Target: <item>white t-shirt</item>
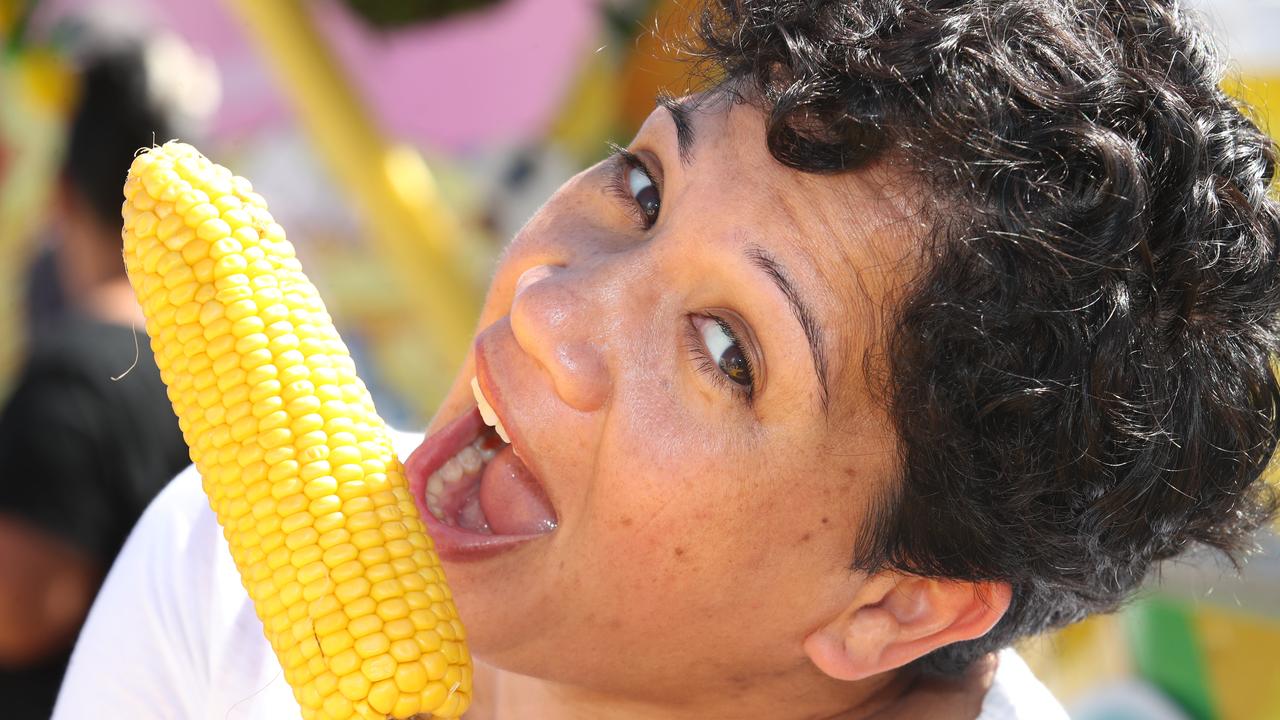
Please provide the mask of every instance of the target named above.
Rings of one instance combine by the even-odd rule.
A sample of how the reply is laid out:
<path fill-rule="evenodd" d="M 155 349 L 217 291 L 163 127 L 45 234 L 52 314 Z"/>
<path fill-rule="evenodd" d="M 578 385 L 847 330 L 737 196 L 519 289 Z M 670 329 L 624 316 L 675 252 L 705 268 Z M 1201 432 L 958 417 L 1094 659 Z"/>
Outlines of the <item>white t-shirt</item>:
<path fill-rule="evenodd" d="M 232 561 L 229 549 L 192 467 L 172 481 L 143 514 L 108 575 L 77 641 L 52 720 L 108 719 L 263 720 L 299 718 L 301 714 Z M 1002 653 L 994 683 L 985 700 L 979 720 L 1067 720 L 1064 710 L 1011 649 Z M 420 441 L 420 436 L 398 434 L 395 443 L 402 458 Z"/>

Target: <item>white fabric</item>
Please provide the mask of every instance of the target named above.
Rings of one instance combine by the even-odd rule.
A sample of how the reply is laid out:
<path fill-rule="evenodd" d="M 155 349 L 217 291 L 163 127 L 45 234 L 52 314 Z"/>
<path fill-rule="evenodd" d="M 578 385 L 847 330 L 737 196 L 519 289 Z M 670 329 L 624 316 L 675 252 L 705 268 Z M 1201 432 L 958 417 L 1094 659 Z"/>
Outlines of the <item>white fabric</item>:
<path fill-rule="evenodd" d="M 106 719 L 277 720 L 301 715 L 232 562 L 231 555 L 193 469 L 188 467 L 159 495 L 140 520 L 106 579 L 75 648 L 53 716 L 54 720 Z M 1011 649 L 1003 653 L 993 687 L 986 698 L 980 720 L 1066 720 L 1066 713 Z M 399 454 L 404 458 L 421 438 L 403 433 L 396 438 Z"/>
<path fill-rule="evenodd" d="M 1034 675 L 1019 655 L 1011 648 L 1001 652 L 995 680 L 984 701 L 978 720 L 1069 720 L 1067 713 L 1050 692 Z"/>

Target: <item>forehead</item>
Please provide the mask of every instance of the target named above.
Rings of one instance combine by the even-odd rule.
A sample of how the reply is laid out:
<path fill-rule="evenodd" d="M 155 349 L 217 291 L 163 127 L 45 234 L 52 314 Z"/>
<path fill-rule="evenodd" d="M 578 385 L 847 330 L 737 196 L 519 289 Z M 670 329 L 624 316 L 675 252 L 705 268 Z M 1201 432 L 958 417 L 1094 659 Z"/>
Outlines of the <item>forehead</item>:
<path fill-rule="evenodd" d="M 697 96 L 680 99 L 695 138 L 687 157 L 681 160 L 676 147 L 676 125 L 669 110 L 659 105 L 649 117 L 639 135 L 651 137 L 662 152 L 664 166 L 679 165 L 665 175 L 679 174 L 676 191 L 681 197 L 666 197 L 704 225 L 718 218 L 724 223 L 714 241 L 737 246 L 747 241 L 766 249 L 784 266 L 813 308 L 831 343 L 831 380 L 834 386 L 850 358 L 859 365 L 861 352 L 876 344 L 884 311 L 918 266 L 919 241 L 926 230 L 917 207 L 923 200 L 904 173 L 885 160 L 845 173 L 810 173 L 787 167 L 771 156 L 766 143 L 766 114 L 755 105 L 718 97 Z"/>

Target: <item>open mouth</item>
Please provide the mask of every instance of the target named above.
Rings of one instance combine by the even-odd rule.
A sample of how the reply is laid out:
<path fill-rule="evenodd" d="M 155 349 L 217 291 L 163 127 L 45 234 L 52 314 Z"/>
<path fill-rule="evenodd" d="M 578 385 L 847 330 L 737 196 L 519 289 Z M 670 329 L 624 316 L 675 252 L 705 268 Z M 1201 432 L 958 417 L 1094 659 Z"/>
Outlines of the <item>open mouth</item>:
<path fill-rule="evenodd" d="M 556 514 L 540 483 L 528 467 L 517 455 L 501 422 L 473 380 L 477 405 L 427 439 L 410 455 L 405 464 L 411 492 L 442 558 L 460 559 L 491 555 L 552 532 L 557 526 Z"/>

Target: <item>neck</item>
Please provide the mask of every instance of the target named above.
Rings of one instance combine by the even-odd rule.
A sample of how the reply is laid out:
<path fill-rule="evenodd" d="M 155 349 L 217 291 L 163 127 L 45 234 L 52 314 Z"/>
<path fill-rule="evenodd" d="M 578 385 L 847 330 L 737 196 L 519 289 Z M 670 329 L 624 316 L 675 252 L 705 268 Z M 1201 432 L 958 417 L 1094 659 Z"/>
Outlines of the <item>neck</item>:
<path fill-rule="evenodd" d="M 59 279 L 69 302 L 82 312 L 99 320 L 117 325 L 143 327 L 145 320 L 125 273 L 119 243 L 119 226 L 104 224 L 94 216 L 82 210 L 80 203 L 69 203 L 61 218 L 57 259 Z"/>
<path fill-rule="evenodd" d="M 625 697 L 478 666 L 475 686 L 489 690 L 478 698 L 469 716 L 481 720 L 666 720 L 775 720 L 864 720 L 884 711 L 902 698 L 913 679 L 905 673 L 893 673 L 857 682 L 842 682 L 806 673 L 803 678 L 790 674 L 781 675 L 773 682 L 751 682 L 733 690 L 679 699 Z"/>
<path fill-rule="evenodd" d="M 104 322 L 140 329 L 145 328 L 145 317 L 137 301 L 133 290 L 126 277 L 118 276 L 111 279 L 98 283 L 87 289 L 74 299 L 81 311 Z"/>

